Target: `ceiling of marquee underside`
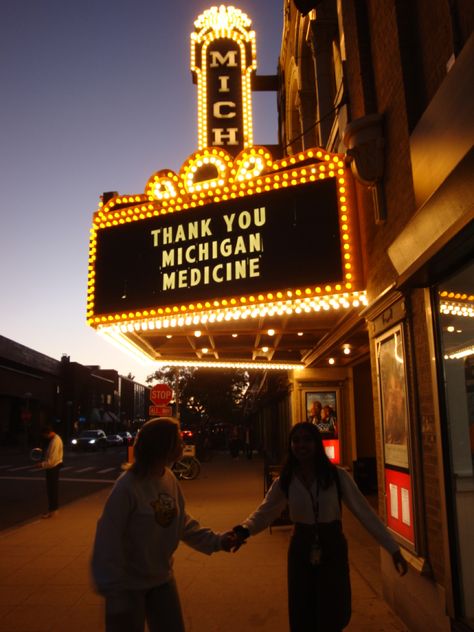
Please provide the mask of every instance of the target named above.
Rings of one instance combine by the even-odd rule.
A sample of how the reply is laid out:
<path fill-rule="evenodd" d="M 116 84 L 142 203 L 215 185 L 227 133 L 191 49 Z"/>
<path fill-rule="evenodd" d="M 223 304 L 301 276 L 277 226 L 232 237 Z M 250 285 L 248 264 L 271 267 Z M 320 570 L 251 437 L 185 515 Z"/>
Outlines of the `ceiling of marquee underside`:
<path fill-rule="evenodd" d="M 334 358 L 336 366 L 348 366 L 367 354 L 369 349 L 367 332 L 364 322 L 355 311 L 338 312 L 331 310 L 320 313 L 264 316 L 254 319 L 224 320 L 217 322 L 196 325 L 195 329 L 170 328 L 131 332 L 126 335 L 128 339 L 157 361 L 248 363 L 299 363 L 308 367 L 327 366 L 329 358 Z M 349 355 L 343 352 L 348 345 L 350 350 Z M 194 332 L 201 332 L 197 337 Z"/>

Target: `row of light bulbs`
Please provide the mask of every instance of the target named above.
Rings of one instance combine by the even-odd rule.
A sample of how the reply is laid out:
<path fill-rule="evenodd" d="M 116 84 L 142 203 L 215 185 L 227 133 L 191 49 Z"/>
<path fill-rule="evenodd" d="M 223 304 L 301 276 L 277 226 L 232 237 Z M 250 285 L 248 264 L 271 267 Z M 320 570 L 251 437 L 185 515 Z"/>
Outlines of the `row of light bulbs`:
<path fill-rule="evenodd" d="M 222 307 L 260 303 L 284 298 L 284 292 L 269 293 L 255 297 L 233 297 L 228 299 L 208 301 L 203 304 L 178 306 L 133 312 L 110 315 L 95 316 L 95 263 L 97 255 L 97 230 L 159 214 L 166 211 L 165 209 L 149 211 L 145 214 L 132 215 L 137 212 L 137 207 L 117 212 L 107 213 L 113 217 L 107 219 L 103 211 L 99 211 L 94 219 L 94 225 L 91 231 L 89 254 L 88 301 L 87 310 L 88 323 L 93 326 L 106 322 L 141 318 L 144 315 L 183 313 L 215 307 Z M 338 178 L 338 190 L 340 206 L 340 226 L 342 239 L 344 283 L 320 287 L 291 290 L 286 291 L 286 296 L 290 299 L 307 295 L 326 293 L 331 294 L 353 290 L 353 274 L 350 218 L 342 161 L 338 156 L 331 156 L 319 150 L 308 150 L 299 155 L 278 162 L 280 167 L 292 166 L 296 161 L 314 157 L 325 161 L 310 169 L 309 179 L 318 177 L 310 172 L 319 170 L 319 177 L 325 177 L 326 164 L 329 168 L 329 176 Z M 306 181 L 307 167 L 293 168 L 291 185 Z M 274 173 L 270 179 L 274 186 L 280 178 L 291 177 L 288 173 Z M 229 197 L 238 197 L 240 192 L 246 195 L 250 194 L 249 190 L 237 192 L 229 193 Z M 329 305 L 337 310 L 339 303 L 328 297 Z M 320 308 L 329 310 L 327 303 L 321 302 Z M 251 180 L 246 185 L 251 186 Z M 166 205 L 164 199 L 161 204 Z M 187 205 L 183 204 L 183 210 Z M 332 159 L 332 163 L 327 164 Z"/>
<path fill-rule="evenodd" d="M 179 315 L 171 315 L 163 317 L 146 317 L 123 323 L 115 322 L 115 316 L 96 318 L 98 327 L 110 326 L 114 327 L 125 333 L 126 332 L 182 328 L 186 328 L 196 325 L 209 323 L 209 324 L 250 318 L 254 319 L 265 316 L 277 316 L 327 311 L 331 309 L 345 309 L 367 305 L 367 296 L 365 292 L 355 292 L 325 297 L 314 297 L 309 299 L 272 303 L 262 305 L 212 310 L 193 314 Z"/>
<path fill-rule="evenodd" d="M 455 301 L 450 301 L 442 300 L 440 304 L 440 312 L 445 315 L 448 315 L 464 317 L 474 317 L 474 303 L 463 302 Z"/>
<path fill-rule="evenodd" d="M 304 365 L 300 363 L 270 362 L 259 362 L 255 361 L 247 362 L 236 362 L 205 360 L 206 361 L 194 360 L 190 361 L 182 360 L 162 360 L 159 358 L 153 358 L 149 355 L 141 348 L 119 331 L 115 330 L 111 327 L 103 327 L 98 329 L 98 333 L 103 336 L 110 342 L 142 364 L 149 367 L 168 366 L 218 368 L 243 369 L 284 370 L 299 370 L 304 369 Z"/>

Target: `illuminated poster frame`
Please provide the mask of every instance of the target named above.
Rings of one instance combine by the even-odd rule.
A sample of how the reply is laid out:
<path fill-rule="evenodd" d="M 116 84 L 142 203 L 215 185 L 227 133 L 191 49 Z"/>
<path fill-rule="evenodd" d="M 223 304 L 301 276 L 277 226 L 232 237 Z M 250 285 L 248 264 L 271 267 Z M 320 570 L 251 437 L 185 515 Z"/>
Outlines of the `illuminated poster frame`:
<path fill-rule="evenodd" d="M 405 333 L 403 323 L 399 324 L 378 336 L 375 341 L 376 349 L 379 403 L 384 451 L 384 470 L 387 526 L 414 549 L 416 532 L 413 492 L 413 477 L 411 471 L 411 459 L 410 436 L 411 431 Z"/>
<path fill-rule="evenodd" d="M 341 413 L 340 396 L 340 387 L 327 387 L 313 388 L 304 391 L 304 403 L 306 414 L 306 420 L 316 425 L 322 436 L 324 448 L 329 459 L 334 463 L 339 464 L 340 460 Z"/>

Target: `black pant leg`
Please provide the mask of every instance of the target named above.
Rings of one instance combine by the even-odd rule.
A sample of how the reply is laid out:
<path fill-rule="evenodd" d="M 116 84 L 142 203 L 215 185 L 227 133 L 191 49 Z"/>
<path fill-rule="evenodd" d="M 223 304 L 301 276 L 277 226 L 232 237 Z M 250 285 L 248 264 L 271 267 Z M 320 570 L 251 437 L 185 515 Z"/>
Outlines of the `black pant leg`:
<path fill-rule="evenodd" d="M 308 563 L 309 557 L 309 543 L 299 538 L 292 537 L 288 553 L 288 601 L 290 632 L 326 632 L 317 630 L 318 591 L 317 593 L 317 570 Z"/>
<path fill-rule="evenodd" d="M 59 473 L 61 464 L 54 467 L 46 469 L 46 479 L 48 502 L 48 511 L 52 512 L 58 510 L 58 503 Z"/>
<path fill-rule="evenodd" d="M 314 536 L 311 529 L 296 529 L 290 543 L 288 554 L 288 599 L 290 628 L 290 632 L 341 632 L 347 625 L 350 619 L 351 608 L 350 583 L 347 555 L 347 545 L 339 523 L 331 523 L 327 525 L 320 525 L 319 533 L 322 550 L 321 564 L 314 566 L 310 563 L 310 551 Z"/>

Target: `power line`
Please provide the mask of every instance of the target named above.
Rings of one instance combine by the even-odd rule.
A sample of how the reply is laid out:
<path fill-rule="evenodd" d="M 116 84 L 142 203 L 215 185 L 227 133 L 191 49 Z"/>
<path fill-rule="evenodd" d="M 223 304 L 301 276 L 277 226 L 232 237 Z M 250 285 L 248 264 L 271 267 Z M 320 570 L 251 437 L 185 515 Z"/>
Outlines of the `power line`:
<path fill-rule="evenodd" d="M 283 147 L 283 149 L 287 149 L 289 147 L 295 142 L 301 138 L 310 131 L 330 116 L 338 111 L 345 103 L 345 99 L 343 97 L 340 102 L 331 110 L 322 117 L 307 128 Z"/>

